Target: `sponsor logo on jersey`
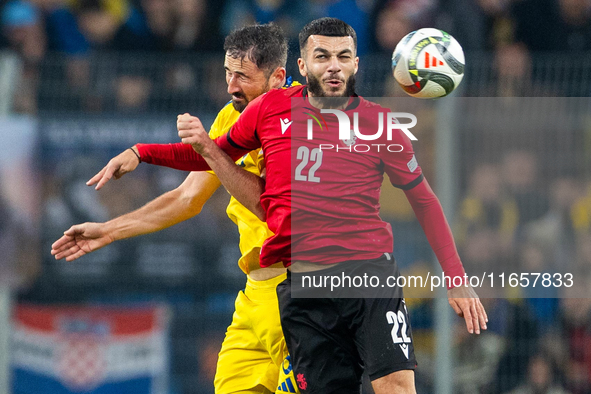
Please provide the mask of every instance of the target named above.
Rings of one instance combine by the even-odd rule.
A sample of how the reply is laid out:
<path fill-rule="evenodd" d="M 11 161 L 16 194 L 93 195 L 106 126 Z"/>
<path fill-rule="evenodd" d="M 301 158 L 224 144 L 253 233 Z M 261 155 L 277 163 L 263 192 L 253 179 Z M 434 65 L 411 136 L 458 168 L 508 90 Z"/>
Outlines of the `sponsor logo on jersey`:
<path fill-rule="evenodd" d="M 284 134 L 291 125 L 294 122 L 292 121 L 291 121 L 287 118 L 282 119 L 280 118 L 282 134 Z"/>

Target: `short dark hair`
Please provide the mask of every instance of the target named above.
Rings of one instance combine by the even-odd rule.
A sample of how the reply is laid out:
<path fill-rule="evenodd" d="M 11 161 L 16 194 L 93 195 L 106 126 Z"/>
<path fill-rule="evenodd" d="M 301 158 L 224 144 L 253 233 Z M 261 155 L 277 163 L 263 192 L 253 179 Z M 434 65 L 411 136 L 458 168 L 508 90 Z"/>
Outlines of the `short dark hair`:
<path fill-rule="evenodd" d="M 350 25 L 343 21 L 336 18 L 324 17 L 312 21 L 303 27 L 299 34 L 299 42 L 300 50 L 302 53 L 310 35 L 318 35 L 336 37 L 343 37 L 350 36 L 353 38 L 355 50 L 357 47 L 357 38 L 355 30 Z"/>
<path fill-rule="evenodd" d="M 288 46 L 287 41 L 280 27 L 272 23 L 247 26 L 233 31 L 225 38 L 224 49 L 231 58 L 242 59 L 247 58 L 268 75 L 269 75 L 278 67 L 286 67 Z"/>

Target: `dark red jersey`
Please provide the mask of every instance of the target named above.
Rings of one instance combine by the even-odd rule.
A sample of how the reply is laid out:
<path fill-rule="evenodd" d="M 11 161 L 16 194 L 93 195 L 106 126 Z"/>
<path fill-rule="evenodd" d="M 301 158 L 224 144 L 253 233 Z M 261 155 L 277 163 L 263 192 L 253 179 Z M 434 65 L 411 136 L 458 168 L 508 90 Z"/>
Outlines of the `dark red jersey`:
<path fill-rule="evenodd" d="M 463 270 L 450 231 L 438 201 L 423 176 L 415 157 L 410 140 L 399 128 L 388 129 L 390 110 L 359 97 L 352 97 L 341 111 L 364 136 L 372 136 L 382 128 L 381 136 L 360 138 L 351 131 L 347 139 L 340 139 L 338 115 L 321 111 L 310 104 L 304 86 L 270 91 L 251 102 L 226 136 L 217 139 L 216 143 L 235 160 L 249 151 L 262 147 L 266 165 L 266 188 L 260 200 L 266 212 L 268 226 L 275 234 L 266 241 L 261 250 L 261 265 L 265 267 L 282 260 L 286 266 L 293 261 L 305 261 L 326 264 L 349 260 L 371 259 L 392 251 L 393 241 L 391 226 L 379 218 L 379 197 L 384 173 L 387 173 L 393 185 L 404 190 L 439 260 L 448 275 L 463 275 Z M 138 145 L 142 160 L 184 170 L 203 170 L 209 168 L 203 159 L 193 151 L 191 145 L 173 144 L 162 150 L 151 145 Z"/>

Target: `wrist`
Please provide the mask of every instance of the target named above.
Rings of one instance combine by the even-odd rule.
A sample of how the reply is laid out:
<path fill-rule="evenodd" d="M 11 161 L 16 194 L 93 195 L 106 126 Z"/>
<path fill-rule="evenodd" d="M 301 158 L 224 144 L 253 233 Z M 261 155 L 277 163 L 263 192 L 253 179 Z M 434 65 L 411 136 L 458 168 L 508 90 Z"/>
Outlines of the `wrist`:
<path fill-rule="evenodd" d="M 123 230 L 119 224 L 120 221 L 118 217 L 113 219 L 106 222 L 102 223 L 102 233 L 107 240 L 108 238 L 109 244 L 123 239 L 127 238 L 125 235 Z"/>
<path fill-rule="evenodd" d="M 140 153 L 139 152 L 138 148 L 135 145 L 127 149 L 130 150 L 134 153 L 137 158 L 138 162 L 138 164 L 142 162 Z"/>
<path fill-rule="evenodd" d="M 200 152 L 199 152 L 202 157 L 207 158 L 214 159 L 218 158 L 221 151 L 213 141 L 209 140 L 208 142 L 202 145 L 201 146 Z"/>

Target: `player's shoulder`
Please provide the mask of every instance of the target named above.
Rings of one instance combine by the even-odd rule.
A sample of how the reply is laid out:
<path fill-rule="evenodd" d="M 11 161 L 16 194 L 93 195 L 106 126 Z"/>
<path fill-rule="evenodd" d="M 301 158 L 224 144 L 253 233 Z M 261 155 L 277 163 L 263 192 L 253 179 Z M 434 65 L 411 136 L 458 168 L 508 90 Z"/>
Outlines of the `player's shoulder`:
<path fill-rule="evenodd" d="M 221 118 L 222 119 L 231 118 L 239 115 L 241 113 L 236 110 L 232 104 L 232 102 L 230 99 L 218 113 L 217 117 Z"/>
<path fill-rule="evenodd" d="M 274 107 L 282 107 L 286 105 L 289 107 L 291 104 L 290 98 L 295 97 L 302 94 L 304 87 L 302 84 L 297 86 L 284 87 L 276 89 L 273 89 L 261 95 L 252 101 L 247 107 L 263 107 L 267 108 Z"/>
<path fill-rule="evenodd" d="M 240 114 L 234 107 L 230 101 L 219 111 L 212 125 L 211 126 L 209 134 L 211 138 L 217 138 L 224 134 L 236 121 L 239 118 Z"/>
<path fill-rule="evenodd" d="M 295 82 L 290 86 L 285 86 L 281 88 L 277 89 L 273 89 L 266 93 L 268 100 L 273 100 L 282 97 L 288 97 L 286 98 L 296 97 L 303 94 L 304 86 L 296 82 Z"/>

